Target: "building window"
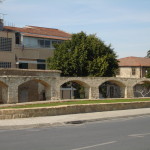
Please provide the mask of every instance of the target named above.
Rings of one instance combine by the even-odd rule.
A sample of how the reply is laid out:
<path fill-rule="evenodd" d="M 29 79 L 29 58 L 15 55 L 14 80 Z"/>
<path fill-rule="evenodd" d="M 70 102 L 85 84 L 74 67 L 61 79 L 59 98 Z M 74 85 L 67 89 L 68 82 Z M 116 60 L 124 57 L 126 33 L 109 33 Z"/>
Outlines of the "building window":
<path fill-rule="evenodd" d="M 49 40 L 45 40 L 45 48 L 49 48 L 50 46 L 50 41 Z"/>
<path fill-rule="evenodd" d="M 10 38 L 0 37 L 0 51 L 11 51 L 12 47 L 12 39 Z"/>
<path fill-rule="evenodd" d="M 132 75 L 136 75 L 136 68 L 132 68 Z"/>
<path fill-rule="evenodd" d="M 15 36 L 16 44 L 21 44 L 21 37 L 20 33 L 15 33 Z"/>
<path fill-rule="evenodd" d="M 46 65 L 44 64 L 37 64 L 37 69 L 44 70 L 46 69 Z"/>
<path fill-rule="evenodd" d="M 44 48 L 50 48 L 51 43 L 50 40 L 43 39 L 39 39 L 38 42 L 38 46 Z"/>
<path fill-rule="evenodd" d="M 46 63 L 45 65 L 46 60 L 42 59 L 37 59 L 37 69 L 45 70 L 46 68 Z"/>
<path fill-rule="evenodd" d="M 28 63 L 19 63 L 19 68 L 22 69 L 28 69 Z"/>
<path fill-rule="evenodd" d="M 0 68 L 11 68 L 11 62 L 0 62 Z"/>

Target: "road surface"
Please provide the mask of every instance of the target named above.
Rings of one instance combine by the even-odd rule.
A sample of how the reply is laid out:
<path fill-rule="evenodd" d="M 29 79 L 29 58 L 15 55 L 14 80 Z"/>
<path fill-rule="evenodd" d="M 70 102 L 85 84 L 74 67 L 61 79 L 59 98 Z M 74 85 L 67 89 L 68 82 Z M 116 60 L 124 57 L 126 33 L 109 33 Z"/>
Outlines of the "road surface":
<path fill-rule="evenodd" d="M 145 116 L 133 117 L 117 119 L 101 121 L 89 123 L 77 124 L 68 124 L 64 126 L 60 126 L 33 128 L 13 130 L 0 130 L 0 150 L 150 150 L 150 115 Z"/>

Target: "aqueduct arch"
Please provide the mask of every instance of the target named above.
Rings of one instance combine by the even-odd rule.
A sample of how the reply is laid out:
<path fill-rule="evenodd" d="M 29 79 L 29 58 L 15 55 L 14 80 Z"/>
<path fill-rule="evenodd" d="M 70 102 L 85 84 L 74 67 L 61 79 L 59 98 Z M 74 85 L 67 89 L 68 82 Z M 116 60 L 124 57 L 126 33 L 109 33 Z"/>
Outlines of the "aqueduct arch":
<path fill-rule="evenodd" d="M 108 79 L 106 80 L 99 85 L 99 95 L 100 97 L 98 98 L 124 98 L 125 96 L 125 92 L 126 86 L 123 82 L 116 80 Z"/>
<path fill-rule="evenodd" d="M 133 85 L 134 98 L 135 97 L 150 97 L 150 81 L 145 79 L 141 79 L 143 80 L 139 81 Z"/>
<path fill-rule="evenodd" d="M 30 79 L 32 80 L 28 80 L 24 82 L 18 86 L 18 102 L 23 102 L 38 101 L 47 100 L 51 98 L 50 87 L 50 85 L 44 81 L 43 80 L 35 79 Z"/>
<path fill-rule="evenodd" d="M 150 83 L 150 79 L 144 78 L 128 78 L 106 77 L 61 77 L 60 74 L 62 72 L 55 70 L 33 70 L 11 69 L 0 69 L 0 103 L 18 103 L 18 99 L 19 97 L 19 101 L 25 101 L 52 100 L 56 100 L 60 99 L 60 89 L 62 85 L 67 83 L 68 82 L 74 82 L 79 85 L 80 85 L 84 88 L 85 96 L 86 99 L 95 99 L 99 98 L 99 86 L 106 82 L 110 82 L 115 85 L 117 85 L 120 89 L 120 97 L 130 98 L 134 97 L 134 89 L 133 91 L 134 86 L 142 82 Z M 33 99 L 30 95 L 29 92 L 33 94 L 37 94 Z M 22 95 L 23 93 L 26 97 L 25 99 Z M 24 99 L 20 98 L 22 96 Z M 28 100 L 28 96 L 30 97 Z M 31 92 L 34 91 L 35 89 L 35 92 Z"/>
<path fill-rule="evenodd" d="M 68 81 L 68 79 L 64 81 L 60 84 L 60 97 L 61 99 L 65 98 L 65 94 L 67 94 L 69 99 L 70 96 L 70 99 L 77 99 L 75 98 L 79 99 L 81 98 L 82 99 L 89 99 L 89 92 L 90 86 L 86 83 L 80 80 L 76 79 L 77 80 L 73 79 L 69 79 Z"/>

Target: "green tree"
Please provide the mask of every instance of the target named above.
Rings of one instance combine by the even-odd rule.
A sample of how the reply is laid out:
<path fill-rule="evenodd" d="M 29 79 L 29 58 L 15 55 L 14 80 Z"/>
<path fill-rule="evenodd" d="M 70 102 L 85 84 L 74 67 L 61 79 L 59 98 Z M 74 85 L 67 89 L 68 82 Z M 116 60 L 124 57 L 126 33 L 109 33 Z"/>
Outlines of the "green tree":
<path fill-rule="evenodd" d="M 47 59 L 49 69 L 57 69 L 62 71 L 62 75 L 65 76 L 114 76 L 116 71 L 117 68 L 118 70 L 118 62 L 116 58 L 116 55 L 114 51 L 111 47 L 111 45 L 108 46 L 103 43 L 105 42 L 102 41 L 94 35 L 88 35 L 83 32 L 79 32 L 81 33 L 73 34 L 71 40 L 66 41 L 60 44 L 56 44 L 55 47 L 54 56 Z"/>
<path fill-rule="evenodd" d="M 147 56 L 146 57 L 150 58 L 150 50 L 147 51 Z"/>
<path fill-rule="evenodd" d="M 147 71 L 146 78 L 150 78 L 150 68 L 148 68 Z"/>

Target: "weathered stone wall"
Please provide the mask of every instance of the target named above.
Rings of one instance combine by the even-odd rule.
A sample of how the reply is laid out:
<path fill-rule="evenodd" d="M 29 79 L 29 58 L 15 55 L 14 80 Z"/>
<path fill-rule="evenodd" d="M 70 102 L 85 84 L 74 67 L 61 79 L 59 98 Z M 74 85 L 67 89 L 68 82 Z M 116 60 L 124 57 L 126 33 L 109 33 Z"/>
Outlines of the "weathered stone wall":
<path fill-rule="evenodd" d="M 120 74 L 116 76 L 118 77 L 129 78 L 140 78 L 141 76 L 142 75 L 140 70 L 142 69 L 139 67 L 134 67 L 136 71 L 134 72 L 136 72 L 135 75 L 132 75 L 132 67 L 119 67 L 120 71 Z"/>
<path fill-rule="evenodd" d="M 0 112 L 0 119 L 6 119 L 23 118 L 33 117 L 48 116 L 62 115 L 71 114 L 81 113 L 98 112 L 106 111 L 121 110 L 130 109 L 145 108 L 149 108 L 150 106 L 150 102 L 127 102 L 125 103 L 115 103 L 93 104 L 89 104 L 75 105 L 71 105 L 59 106 L 51 107 L 37 108 L 33 108 L 15 109 L 1 109 Z"/>
<path fill-rule="evenodd" d="M 50 99 L 56 100 L 60 99 L 61 96 L 60 91 L 61 86 L 65 83 L 71 81 L 75 82 L 79 84 L 85 88 L 85 94 L 87 99 L 95 99 L 99 98 L 99 86 L 103 84 L 104 82 L 108 81 L 114 83 L 120 87 L 121 93 L 121 97 L 130 98 L 134 97 L 134 94 L 133 87 L 137 84 L 143 81 L 148 82 L 150 82 L 150 79 L 146 78 L 126 78 L 106 77 L 60 77 L 60 71 L 48 71 L 30 70 L 10 69 L 0 69 L 0 86 L 3 90 L 0 93 L 0 97 L 1 99 L 0 101 L 3 101 L 3 103 L 18 103 L 19 87 L 20 87 L 28 82 L 36 81 L 37 83 L 42 84 L 45 88 L 45 94 L 46 100 L 52 100 Z M 32 83 L 30 89 L 31 88 L 32 90 Z M 36 99 L 39 100 L 39 98 Z"/>

